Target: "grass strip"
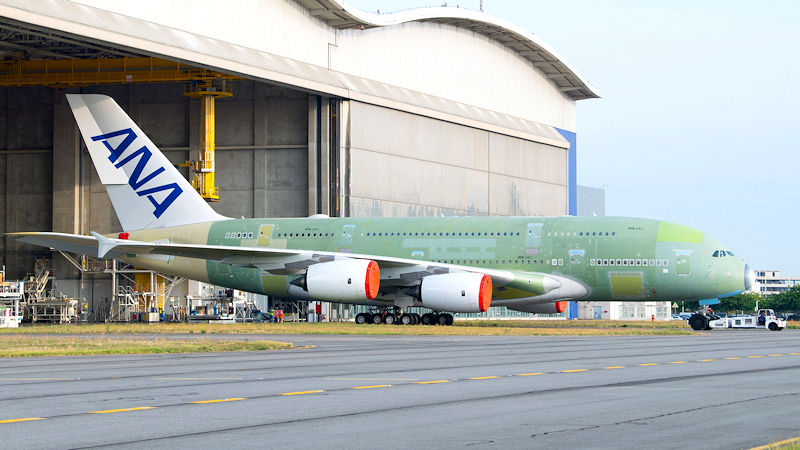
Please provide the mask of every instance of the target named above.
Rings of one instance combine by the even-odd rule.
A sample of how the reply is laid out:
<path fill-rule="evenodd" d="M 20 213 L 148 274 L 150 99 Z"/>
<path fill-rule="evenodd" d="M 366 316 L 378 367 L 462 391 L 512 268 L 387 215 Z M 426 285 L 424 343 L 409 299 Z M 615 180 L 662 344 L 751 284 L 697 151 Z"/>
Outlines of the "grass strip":
<path fill-rule="evenodd" d="M 115 339 L 103 337 L 82 338 L 78 337 L 59 337 L 26 335 L 0 336 L 0 357 L 62 356 L 173 353 L 231 352 L 248 351 L 273 350 L 291 348 L 292 344 L 280 342 L 257 340 L 253 341 L 241 340 L 191 339 L 165 339 L 161 338 L 151 339 Z"/>
<path fill-rule="evenodd" d="M 682 321 L 669 322 L 670 326 L 656 326 L 649 322 L 579 321 L 563 321 L 458 321 L 452 326 L 434 326 L 358 325 L 352 322 L 338 323 L 283 323 L 279 324 L 265 323 L 209 324 L 160 323 L 152 324 L 81 324 L 47 325 L 27 326 L 15 329 L 0 329 L 0 333 L 31 334 L 223 334 L 261 334 L 274 335 L 295 334 L 324 335 L 333 334 L 356 335 L 407 335 L 486 336 L 531 335 L 543 336 L 554 335 L 589 336 L 608 335 L 685 335 L 696 334 Z"/>

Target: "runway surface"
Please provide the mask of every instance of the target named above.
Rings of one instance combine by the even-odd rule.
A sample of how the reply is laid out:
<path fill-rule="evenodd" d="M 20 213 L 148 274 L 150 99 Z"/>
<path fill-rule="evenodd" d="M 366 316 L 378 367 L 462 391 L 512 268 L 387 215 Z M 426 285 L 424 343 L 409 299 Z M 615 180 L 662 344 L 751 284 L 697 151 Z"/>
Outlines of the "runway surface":
<path fill-rule="evenodd" d="M 0 448 L 80 448 L 84 447 L 171 448 L 434 448 L 747 448 L 800 436 L 800 332 L 788 329 L 781 332 L 720 330 L 705 335 L 659 337 L 516 337 L 381 336 L 227 336 L 233 339 L 269 339 L 293 342 L 299 349 L 273 352 L 32 358 L 0 360 Z"/>

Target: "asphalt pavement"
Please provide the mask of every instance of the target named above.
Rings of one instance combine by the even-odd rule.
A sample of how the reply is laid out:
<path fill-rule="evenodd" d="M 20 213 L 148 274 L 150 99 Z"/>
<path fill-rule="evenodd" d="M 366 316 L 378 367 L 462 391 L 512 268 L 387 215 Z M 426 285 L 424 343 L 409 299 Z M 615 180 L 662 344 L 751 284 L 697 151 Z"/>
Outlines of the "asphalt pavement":
<path fill-rule="evenodd" d="M 748 448 L 800 436 L 800 331 L 719 330 L 690 336 L 536 337 L 377 336 L 227 336 L 233 339 L 268 339 L 292 342 L 299 348 L 273 352 L 25 358 L 0 360 L 0 447 L 17 449 L 109 447 L 128 448 L 412 448 Z"/>

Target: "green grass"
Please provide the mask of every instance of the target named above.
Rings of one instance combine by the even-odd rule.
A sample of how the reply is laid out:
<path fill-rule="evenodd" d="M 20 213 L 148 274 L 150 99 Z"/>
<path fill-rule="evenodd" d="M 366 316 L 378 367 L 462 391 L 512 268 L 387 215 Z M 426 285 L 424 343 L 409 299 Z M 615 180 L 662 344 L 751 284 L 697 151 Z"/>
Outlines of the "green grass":
<path fill-rule="evenodd" d="M 30 334 L 188 334 L 336 334 L 359 335 L 470 335 L 482 336 L 499 335 L 676 335 L 696 334 L 682 321 L 663 322 L 627 321 L 564 321 L 532 321 L 528 320 L 510 321 L 484 321 L 457 321 L 450 327 L 418 325 L 414 326 L 360 325 L 353 323 L 310 323 L 255 324 L 251 323 L 229 324 L 170 324 L 166 323 L 150 324 L 97 324 L 75 325 L 42 325 L 22 327 L 17 329 L 0 329 L 0 335 L 7 333 Z"/>
<path fill-rule="evenodd" d="M 85 355 L 149 354 L 156 353 L 183 353 L 226 352 L 272 350 L 291 348 L 292 344 L 280 342 L 258 340 L 254 341 L 240 340 L 182 339 L 143 339 L 95 337 L 90 338 L 23 335 L 9 336 L 0 336 L 0 357 L 62 356 Z"/>

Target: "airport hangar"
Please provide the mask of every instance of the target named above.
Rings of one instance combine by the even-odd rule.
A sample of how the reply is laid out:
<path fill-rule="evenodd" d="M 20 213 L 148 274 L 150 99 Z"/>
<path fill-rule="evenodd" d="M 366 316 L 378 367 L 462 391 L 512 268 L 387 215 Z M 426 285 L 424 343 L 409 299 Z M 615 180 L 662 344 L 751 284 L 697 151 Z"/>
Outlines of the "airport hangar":
<path fill-rule="evenodd" d="M 576 213 L 576 101 L 600 97 L 594 88 L 548 45 L 518 26 L 484 13 L 460 8 L 423 8 L 388 14 L 367 13 L 337 0 L 249 0 L 220 7 L 215 1 L 180 2 L 146 1 L 121 3 L 98 0 L 0 0 L 0 209 L 5 213 L 0 232 L 44 230 L 82 234 L 121 231 L 108 197 L 97 176 L 64 96 L 65 92 L 100 93 L 112 96 L 175 164 L 190 162 L 183 170 L 217 211 L 229 217 L 300 217 L 315 214 L 358 217 L 385 216 L 492 215 L 553 216 Z M 112 288 L 108 274 L 81 271 L 58 255 L 51 255 L 55 291 L 86 300 L 91 313 L 106 307 Z M 10 279 L 30 273 L 41 250 L 6 237 L 0 240 L 0 257 Z M 209 118 L 215 125 L 208 130 L 202 124 Z"/>

